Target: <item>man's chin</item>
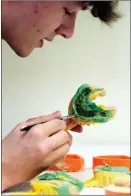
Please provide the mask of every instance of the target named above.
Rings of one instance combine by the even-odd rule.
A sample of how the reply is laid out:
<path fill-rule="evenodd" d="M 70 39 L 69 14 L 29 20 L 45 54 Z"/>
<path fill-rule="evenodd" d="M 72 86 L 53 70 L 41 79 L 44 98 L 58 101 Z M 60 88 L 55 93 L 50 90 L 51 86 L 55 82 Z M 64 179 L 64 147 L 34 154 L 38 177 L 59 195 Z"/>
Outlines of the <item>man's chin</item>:
<path fill-rule="evenodd" d="M 16 54 L 20 57 L 24 58 L 29 56 L 33 51 L 33 49 L 31 50 L 26 51 L 28 50 L 15 50 L 13 49 Z"/>
<path fill-rule="evenodd" d="M 8 44 L 12 49 L 19 57 L 24 57 L 22 58 L 27 57 L 32 53 L 32 52 L 34 48 L 20 47 L 18 47 L 18 46 L 7 42 Z"/>

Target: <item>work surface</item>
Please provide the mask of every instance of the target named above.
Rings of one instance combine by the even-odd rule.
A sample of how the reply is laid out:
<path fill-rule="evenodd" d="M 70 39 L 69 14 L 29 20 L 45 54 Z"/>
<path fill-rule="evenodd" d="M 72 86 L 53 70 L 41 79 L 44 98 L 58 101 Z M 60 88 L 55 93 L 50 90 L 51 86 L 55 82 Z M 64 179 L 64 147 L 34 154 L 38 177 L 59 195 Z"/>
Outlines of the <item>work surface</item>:
<path fill-rule="evenodd" d="M 82 181 L 87 181 L 85 180 L 89 179 L 93 177 L 93 170 L 90 168 L 89 168 L 85 169 L 85 170 L 81 172 L 77 172 L 69 173 L 70 175 L 76 178 L 81 180 Z M 104 189 L 102 188 L 84 188 L 80 195 L 104 195 Z"/>
<path fill-rule="evenodd" d="M 93 170 L 90 168 L 89 168 L 85 169 L 85 170 L 81 172 L 77 172 L 69 173 L 70 175 L 76 178 L 81 180 L 82 181 L 87 181 L 85 180 L 89 179 L 93 177 Z M 80 195 L 104 195 L 104 189 L 102 188 L 84 188 Z"/>
<path fill-rule="evenodd" d="M 89 169 L 86 169 L 82 172 L 70 173 L 71 175 L 83 181 L 87 181 L 85 180 L 89 179 L 93 177 L 93 172 L 91 168 L 87 168 Z M 104 189 L 102 188 L 84 188 L 80 195 L 104 195 Z"/>
<path fill-rule="evenodd" d="M 83 181 L 84 181 L 94 176 L 93 175 L 92 169 L 88 168 L 88 169 L 83 170 L 85 171 L 79 172 L 69 173 L 70 175 Z M 102 188 L 84 188 L 80 195 L 104 195 L 104 189 Z M 1 195 L 10 195 L 11 193 L 11 192 L 9 193 L 4 193 Z M 23 191 L 25 191 L 24 188 Z M 45 173 L 44 171 L 43 173 Z"/>
<path fill-rule="evenodd" d="M 130 156 L 130 146 L 118 146 L 114 145 L 104 146 L 87 146 L 87 148 L 85 149 L 82 148 L 82 144 L 81 146 L 76 147 L 74 151 L 73 149 L 70 153 L 76 153 L 84 157 L 85 161 L 85 167 L 86 169 L 82 172 L 77 172 L 71 173 L 69 174 L 83 181 L 85 181 L 93 177 L 93 173 L 91 168 L 92 166 L 92 157 L 95 156 L 102 155 L 113 154 L 111 155 L 119 154 L 119 155 L 121 154 Z M 80 195 L 104 195 L 104 189 L 102 188 L 84 188 Z M 5 194 L 1 194 L 3 195 L 7 195 L 7 193 Z"/>

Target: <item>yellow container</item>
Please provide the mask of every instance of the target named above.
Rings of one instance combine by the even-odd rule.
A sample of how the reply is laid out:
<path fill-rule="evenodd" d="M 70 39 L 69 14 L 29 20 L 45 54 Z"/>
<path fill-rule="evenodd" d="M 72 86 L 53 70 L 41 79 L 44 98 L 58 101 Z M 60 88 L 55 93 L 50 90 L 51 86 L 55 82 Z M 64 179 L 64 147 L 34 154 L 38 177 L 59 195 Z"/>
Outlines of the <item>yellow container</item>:
<path fill-rule="evenodd" d="M 126 177 L 130 175 L 122 173 L 115 172 L 99 171 L 98 172 L 94 172 L 94 177 L 86 181 L 85 182 L 85 187 L 104 187 L 110 184 L 114 184 L 117 177 Z"/>

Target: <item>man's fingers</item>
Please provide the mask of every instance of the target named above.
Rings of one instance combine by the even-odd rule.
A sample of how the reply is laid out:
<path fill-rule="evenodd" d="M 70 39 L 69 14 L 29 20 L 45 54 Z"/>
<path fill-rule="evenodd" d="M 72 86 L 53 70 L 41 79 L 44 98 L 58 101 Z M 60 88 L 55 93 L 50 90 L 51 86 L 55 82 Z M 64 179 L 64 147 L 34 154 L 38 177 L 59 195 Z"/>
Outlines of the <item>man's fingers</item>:
<path fill-rule="evenodd" d="M 71 147 L 73 138 L 72 136 L 69 132 L 67 132 L 69 136 L 69 140 L 68 143 Z"/>
<path fill-rule="evenodd" d="M 61 116 L 61 115 L 60 111 L 57 111 L 53 113 L 48 115 L 38 116 L 40 117 L 31 118 L 26 121 L 28 123 L 32 123 L 30 124 L 34 123 L 32 124 L 36 123 L 39 123 L 44 122 L 50 120 L 54 118 L 57 118 Z"/>
<path fill-rule="evenodd" d="M 38 132 L 44 133 L 42 134 L 47 137 L 52 135 L 59 131 L 66 129 L 66 124 L 64 120 L 54 119 L 51 120 L 45 123 L 36 125 L 37 126 L 32 127 L 30 131 L 28 132 L 32 132 L 32 134 L 37 131 L 38 135 L 39 134 Z"/>
<path fill-rule="evenodd" d="M 17 125 L 17 129 L 19 129 L 23 126 L 25 126 L 35 124 L 40 123 L 51 120 L 55 118 L 59 118 L 61 116 L 61 112 L 59 111 L 57 111 L 51 114 L 47 115 L 45 115 L 41 116 L 28 119 L 27 121 L 20 123 Z"/>
<path fill-rule="evenodd" d="M 69 135 L 66 131 L 62 130 L 63 131 L 60 131 L 56 133 L 49 137 L 48 136 L 47 142 L 48 140 L 48 148 L 51 152 L 52 151 L 60 147 L 61 146 L 62 146 L 67 143 L 70 145 L 71 141 L 71 137 Z"/>
<path fill-rule="evenodd" d="M 53 162 L 53 164 L 57 161 L 59 161 L 57 160 L 64 156 L 69 152 L 70 148 L 69 144 L 67 143 L 57 149 L 55 150 L 51 153 L 50 154 L 44 161 L 44 165 L 48 165 L 46 166 L 49 167 L 52 165 Z"/>

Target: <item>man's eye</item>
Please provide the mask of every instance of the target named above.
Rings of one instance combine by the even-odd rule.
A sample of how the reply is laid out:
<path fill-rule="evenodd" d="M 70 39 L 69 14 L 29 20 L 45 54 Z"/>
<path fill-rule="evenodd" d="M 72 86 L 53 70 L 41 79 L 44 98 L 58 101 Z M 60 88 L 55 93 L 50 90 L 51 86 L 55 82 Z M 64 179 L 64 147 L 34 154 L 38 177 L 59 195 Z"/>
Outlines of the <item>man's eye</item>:
<path fill-rule="evenodd" d="M 70 17 L 72 14 L 73 13 L 66 8 L 64 8 L 65 14 L 69 15 Z"/>

